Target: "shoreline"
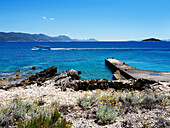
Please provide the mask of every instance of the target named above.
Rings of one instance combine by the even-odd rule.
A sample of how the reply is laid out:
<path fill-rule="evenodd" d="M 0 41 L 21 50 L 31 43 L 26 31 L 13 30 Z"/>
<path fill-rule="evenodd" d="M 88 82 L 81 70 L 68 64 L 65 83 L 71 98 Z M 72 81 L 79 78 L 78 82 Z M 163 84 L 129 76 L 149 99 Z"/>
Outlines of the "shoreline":
<path fill-rule="evenodd" d="M 65 119 L 70 122 L 68 126 L 75 128 L 79 127 L 86 128 L 90 127 L 95 128 L 102 128 L 106 127 L 110 128 L 117 127 L 143 127 L 145 126 L 157 128 L 158 127 L 165 127 L 165 128 L 170 126 L 170 103 L 169 99 L 170 95 L 170 83 L 145 79 L 123 79 L 111 81 L 105 79 L 85 80 L 80 80 L 81 71 L 76 71 L 72 69 L 57 73 L 57 69 L 56 65 L 39 72 L 20 82 L 12 85 L 6 86 L 0 89 L 0 97 L 1 101 L 0 110 L 0 126 L 15 127 L 19 126 L 20 122 L 24 126 L 29 125 L 30 120 L 32 120 L 31 116 L 35 117 L 35 119 L 39 117 L 39 113 L 43 112 L 47 119 L 49 114 L 48 110 L 52 112 L 58 107 L 57 111 L 62 115 L 59 119 Z M 24 111 L 25 107 L 23 107 L 23 111 L 22 116 L 20 115 L 15 107 L 11 107 L 13 104 L 18 106 L 23 104 L 30 104 L 32 109 L 27 112 Z M 20 118 L 22 119 L 22 123 L 18 118 L 12 116 L 13 113 L 18 113 Z M 38 112 L 32 114 L 33 110 Z M 2 116 L 5 120 L 1 120 Z M 107 110 L 110 110 L 109 114 Z M 5 118 L 9 116 L 11 118 Z"/>
<path fill-rule="evenodd" d="M 113 80 L 108 80 L 111 81 L 118 80 L 122 80 L 135 79 L 133 80 L 142 79 L 146 79 L 155 81 L 160 82 L 158 81 L 166 82 L 170 82 L 170 72 L 163 72 L 159 71 L 147 70 L 136 69 L 136 68 L 129 65 L 124 62 L 122 62 L 113 58 L 111 59 L 107 58 L 106 60 L 105 58 L 105 64 L 112 73 L 113 75 Z M 0 79 L 0 85 L 1 87 L 9 84 L 9 85 L 18 83 L 27 79 L 30 77 L 30 75 L 25 75 L 25 71 L 21 71 L 22 69 L 21 70 L 17 70 L 10 73 L 8 73 L 1 73 L 5 75 L 2 77 Z M 28 66 L 31 68 L 27 70 L 29 73 L 32 72 L 32 75 L 31 76 L 37 74 L 37 73 L 42 72 L 39 70 L 43 67 L 33 66 Z M 4 76 L 8 76 L 7 75 L 8 75 L 10 76 L 6 77 Z M 38 68 L 38 71 L 35 70 L 37 70 Z M 59 71 L 62 72 L 64 71 Z M 82 79 L 85 80 L 87 79 Z M 93 79 L 88 79 L 91 80 Z M 10 75 L 8 74 L 12 74 Z M 104 77 L 103 79 L 105 79 Z"/>

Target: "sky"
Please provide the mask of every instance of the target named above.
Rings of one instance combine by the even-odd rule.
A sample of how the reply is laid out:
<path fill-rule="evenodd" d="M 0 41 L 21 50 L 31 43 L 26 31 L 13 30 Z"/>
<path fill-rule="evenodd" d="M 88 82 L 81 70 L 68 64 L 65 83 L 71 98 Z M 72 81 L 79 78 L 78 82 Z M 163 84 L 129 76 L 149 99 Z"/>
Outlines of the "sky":
<path fill-rule="evenodd" d="M 103 40 L 108 41 L 139 40 L 152 37 L 163 39 L 170 39 L 170 0 L 0 0 L 0 32 L 13 32 L 36 33 L 36 34 L 41 33 L 46 34 L 51 36 L 66 35 L 74 39 L 81 39 L 94 38 L 98 40 Z"/>

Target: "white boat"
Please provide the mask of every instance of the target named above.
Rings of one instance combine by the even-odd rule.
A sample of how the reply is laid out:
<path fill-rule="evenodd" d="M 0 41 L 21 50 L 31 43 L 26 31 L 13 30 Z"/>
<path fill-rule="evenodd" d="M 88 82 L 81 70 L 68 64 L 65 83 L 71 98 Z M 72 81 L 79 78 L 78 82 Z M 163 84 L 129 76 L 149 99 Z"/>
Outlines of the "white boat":
<path fill-rule="evenodd" d="M 31 49 L 32 50 L 50 50 L 52 49 L 48 46 L 36 46 Z"/>

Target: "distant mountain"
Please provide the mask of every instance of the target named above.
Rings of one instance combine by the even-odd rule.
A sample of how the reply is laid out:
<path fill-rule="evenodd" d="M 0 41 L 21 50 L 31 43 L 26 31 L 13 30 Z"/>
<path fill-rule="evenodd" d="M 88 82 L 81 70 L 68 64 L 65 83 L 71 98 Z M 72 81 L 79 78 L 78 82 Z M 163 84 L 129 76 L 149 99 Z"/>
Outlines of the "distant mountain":
<path fill-rule="evenodd" d="M 151 38 L 142 40 L 144 42 L 163 42 L 165 41 L 158 39 L 154 38 Z"/>
<path fill-rule="evenodd" d="M 49 35 L 39 34 L 33 34 L 23 33 L 9 32 L 11 33 L 0 32 L 0 42 L 70 42 L 75 40 L 73 39 L 72 39 L 69 37 L 64 35 L 60 35 L 55 37 L 47 36 Z M 81 40 L 76 40 L 79 41 Z"/>

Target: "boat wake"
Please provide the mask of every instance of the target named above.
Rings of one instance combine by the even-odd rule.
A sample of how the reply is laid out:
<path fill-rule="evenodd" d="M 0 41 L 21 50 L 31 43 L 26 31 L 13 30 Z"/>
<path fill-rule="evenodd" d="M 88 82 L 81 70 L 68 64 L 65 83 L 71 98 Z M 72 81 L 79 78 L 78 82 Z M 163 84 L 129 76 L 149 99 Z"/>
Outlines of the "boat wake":
<path fill-rule="evenodd" d="M 130 50 L 134 50 L 149 51 L 170 51 L 170 49 L 168 48 L 153 48 L 155 49 L 151 48 L 51 48 L 51 50 L 128 50 L 126 51 Z"/>

